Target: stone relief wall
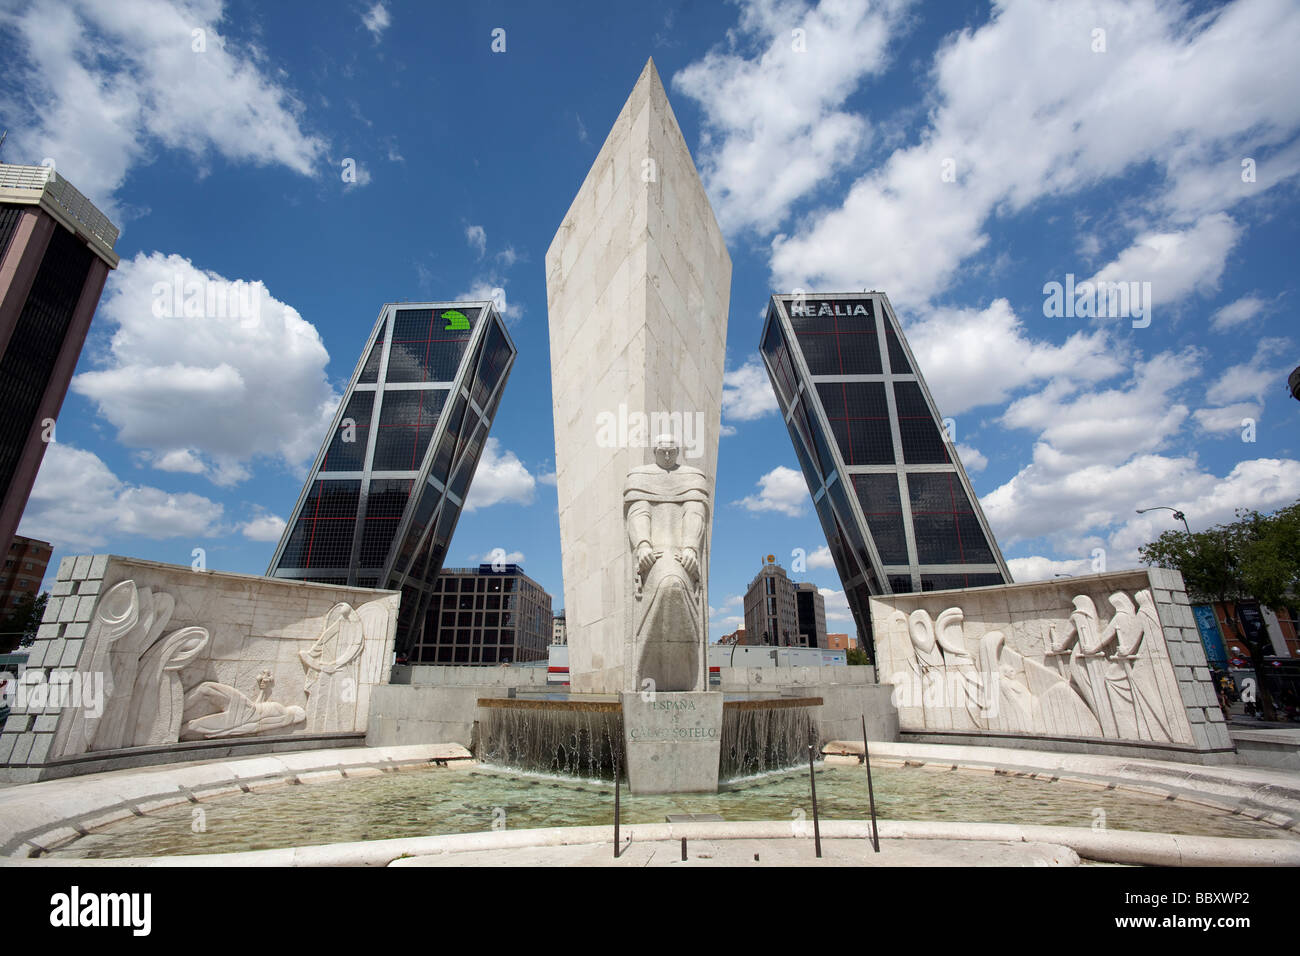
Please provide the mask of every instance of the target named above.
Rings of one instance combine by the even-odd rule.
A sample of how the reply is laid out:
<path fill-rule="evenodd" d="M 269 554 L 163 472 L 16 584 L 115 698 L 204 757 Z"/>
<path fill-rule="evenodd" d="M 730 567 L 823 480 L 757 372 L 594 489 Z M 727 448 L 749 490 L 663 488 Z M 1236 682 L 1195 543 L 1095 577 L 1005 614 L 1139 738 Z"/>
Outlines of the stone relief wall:
<path fill-rule="evenodd" d="M 211 572 L 111 556 L 84 556 L 64 559 L 24 675 L 25 705 L 16 707 L 0 738 L 0 764 L 31 765 L 82 754 L 161 746 L 194 740 L 366 731 L 371 687 L 386 682 L 393 647 L 399 596 L 393 593 Z M 61 689 L 76 686 L 75 695 Z"/>
<path fill-rule="evenodd" d="M 876 598 L 871 601 L 880 680 L 892 685 L 902 731 L 978 733 L 1131 741 L 1211 750 L 1231 747 L 1180 576 L 1175 572 L 1153 569 L 999 587 Z"/>

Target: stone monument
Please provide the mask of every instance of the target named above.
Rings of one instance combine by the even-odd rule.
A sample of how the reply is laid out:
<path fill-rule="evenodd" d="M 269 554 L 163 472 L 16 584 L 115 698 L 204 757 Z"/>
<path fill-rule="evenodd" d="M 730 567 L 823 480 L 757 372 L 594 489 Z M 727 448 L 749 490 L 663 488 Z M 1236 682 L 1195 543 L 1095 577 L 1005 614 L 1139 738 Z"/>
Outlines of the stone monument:
<path fill-rule="evenodd" d="M 582 693 L 640 692 L 639 673 L 644 645 L 636 642 L 644 607 L 635 597 L 640 560 L 629 545 L 626 495 L 635 491 L 626 479 L 643 468 L 656 469 L 652 442 L 660 434 L 671 432 L 678 446 L 679 466 L 693 472 L 702 501 L 711 500 L 716 470 L 731 265 L 719 228 L 653 62 L 648 61 L 551 244 L 546 259 L 558 502 L 572 691 Z M 686 575 L 698 585 L 700 604 L 707 618 L 707 557 L 711 526 L 706 505 Z"/>
<path fill-rule="evenodd" d="M 707 692 L 708 557 L 720 418 L 731 265 L 718 225 L 653 62 L 648 61 L 555 236 L 546 258 L 558 500 L 572 692 L 622 695 L 628 781 L 637 792 L 716 790 L 722 714 L 722 694 Z"/>

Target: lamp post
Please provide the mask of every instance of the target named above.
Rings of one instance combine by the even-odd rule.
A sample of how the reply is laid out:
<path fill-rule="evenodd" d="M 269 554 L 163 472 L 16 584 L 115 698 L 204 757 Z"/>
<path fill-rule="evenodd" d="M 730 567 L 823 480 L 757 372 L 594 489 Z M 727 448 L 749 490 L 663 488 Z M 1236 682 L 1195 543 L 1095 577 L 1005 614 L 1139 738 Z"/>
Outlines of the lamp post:
<path fill-rule="evenodd" d="M 1175 518 L 1182 521 L 1186 530 L 1189 535 L 1191 534 L 1185 515 L 1182 511 L 1166 506 L 1154 506 L 1149 508 L 1137 509 L 1136 513 L 1141 514 L 1154 510 L 1168 510 L 1172 512 Z"/>

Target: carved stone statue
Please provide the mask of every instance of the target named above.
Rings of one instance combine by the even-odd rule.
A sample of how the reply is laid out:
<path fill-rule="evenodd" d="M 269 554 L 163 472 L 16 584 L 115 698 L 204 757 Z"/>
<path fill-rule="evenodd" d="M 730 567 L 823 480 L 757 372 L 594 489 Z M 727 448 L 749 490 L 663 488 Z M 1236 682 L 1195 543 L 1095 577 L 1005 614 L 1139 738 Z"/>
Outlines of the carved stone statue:
<path fill-rule="evenodd" d="M 307 732 L 322 732 L 342 725 L 342 712 L 348 703 L 355 703 L 358 684 L 358 665 L 365 638 L 362 616 L 348 603 L 339 603 L 328 612 L 322 635 L 309 650 L 300 652 L 300 657 L 307 670 L 304 689 L 307 696 Z"/>
<path fill-rule="evenodd" d="M 187 715 L 208 711 L 216 711 L 187 719 L 182 739 L 188 740 L 250 735 L 289 727 L 306 720 L 306 709 L 297 705 L 285 705 L 269 700 L 269 689 L 273 681 L 271 673 L 264 670 L 257 676 L 258 694 L 256 700 L 251 700 L 236 688 L 217 682 L 203 682 L 185 695 L 184 708 Z"/>
<path fill-rule="evenodd" d="M 100 603 L 94 624 L 98 635 L 90 671 L 106 673 L 106 704 L 101 718 L 88 718 L 82 728 L 89 750 L 98 751 L 137 746 L 152 746 L 177 742 L 182 719 L 183 689 L 180 673 L 207 645 L 210 633 L 203 627 L 185 627 L 163 635 L 175 609 L 175 601 L 170 595 L 126 580 L 109 589 Z"/>
<path fill-rule="evenodd" d="M 671 436 L 659 436 L 654 445 L 655 464 L 633 467 L 626 479 L 624 499 L 625 526 L 633 558 L 636 581 L 632 628 L 638 690 L 650 679 L 654 691 L 704 691 L 707 672 L 704 665 L 707 613 L 707 566 L 706 542 L 709 519 L 709 478 L 703 471 L 678 463 L 679 445 Z"/>

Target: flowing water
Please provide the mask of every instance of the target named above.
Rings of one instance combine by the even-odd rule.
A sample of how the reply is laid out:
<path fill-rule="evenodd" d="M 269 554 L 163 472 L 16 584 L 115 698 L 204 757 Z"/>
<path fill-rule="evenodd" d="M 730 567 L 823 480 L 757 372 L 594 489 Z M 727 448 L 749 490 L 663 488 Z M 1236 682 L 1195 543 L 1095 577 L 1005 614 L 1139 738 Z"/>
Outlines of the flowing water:
<path fill-rule="evenodd" d="M 598 704 L 540 700 L 481 708 L 475 757 L 485 764 L 508 769 L 612 781 L 623 740 L 622 715 L 616 704 Z M 724 782 L 763 773 L 806 765 L 809 745 L 819 743 L 812 709 L 800 706 L 760 706 L 757 701 L 735 702 L 724 708 L 721 735 L 720 780 Z"/>
<path fill-rule="evenodd" d="M 519 774 L 471 764 L 454 764 L 445 768 L 421 768 L 338 782 L 300 785 L 182 805 L 118 823 L 53 852 L 59 857 L 112 857 L 223 852 L 500 829 L 612 824 L 614 796 L 612 782 Z M 1137 793 L 967 771 L 873 766 L 877 811 L 882 819 L 1013 823 L 1142 830 L 1214 836 L 1291 838 L 1287 833 L 1249 819 Z M 787 820 L 805 827 L 812 817 L 807 769 L 737 780 L 715 795 L 635 796 L 622 792 L 622 818 L 625 823 L 663 822 L 668 813 L 715 813 L 727 820 Z M 817 765 L 817 793 L 821 819 L 868 819 L 866 776 L 862 767 Z"/>

